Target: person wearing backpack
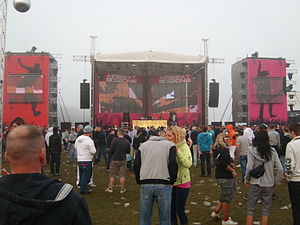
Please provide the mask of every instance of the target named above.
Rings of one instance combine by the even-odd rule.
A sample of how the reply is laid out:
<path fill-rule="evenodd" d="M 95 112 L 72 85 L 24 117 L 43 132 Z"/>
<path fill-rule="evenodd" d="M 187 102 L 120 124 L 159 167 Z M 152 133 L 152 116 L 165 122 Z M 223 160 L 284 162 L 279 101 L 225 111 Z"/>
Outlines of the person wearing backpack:
<path fill-rule="evenodd" d="M 280 181 L 283 173 L 283 169 L 281 164 L 277 153 L 275 149 L 270 146 L 268 133 L 264 130 L 260 130 L 255 134 L 255 138 L 253 140 L 253 146 L 249 147 L 248 158 L 246 173 L 244 180 L 246 186 L 249 187 L 248 192 L 248 201 L 247 208 L 246 225 L 253 225 L 255 211 L 258 200 L 261 200 L 261 225 L 267 225 L 269 220 L 269 212 L 272 202 L 272 196 L 277 185 Z M 276 176 L 274 176 L 274 169 L 276 172 Z"/>

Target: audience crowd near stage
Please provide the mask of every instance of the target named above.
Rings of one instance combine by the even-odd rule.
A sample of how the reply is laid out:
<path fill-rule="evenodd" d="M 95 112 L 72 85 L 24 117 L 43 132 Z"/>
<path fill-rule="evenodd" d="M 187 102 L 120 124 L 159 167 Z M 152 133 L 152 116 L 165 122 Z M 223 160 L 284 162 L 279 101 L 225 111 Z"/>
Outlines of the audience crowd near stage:
<path fill-rule="evenodd" d="M 2 137 L 5 159 L 11 167 L 9 172 L 1 169 L 0 188 L 0 211 L 14 200 L 4 196 L 2 189 L 23 199 L 38 200 L 53 200 L 65 198 L 60 204 L 71 204 L 66 197 L 69 192 L 80 206 L 78 212 L 71 212 L 74 219 L 73 224 L 92 224 L 83 196 L 89 194 L 93 195 L 92 190 L 96 186 L 93 182 L 93 166 L 101 161 L 105 163 L 105 168 L 109 173 L 107 187 L 104 192 L 112 193 L 117 192 L 122 193 L 126 192 L 126 176 L 129 170 L 134 172 L 137 183 L 140 187 L 140 225 L 151 225 L 153 203 L 156 202 L 161 225 L 189 224 L 188 217 L 185 211 L 185 206 L 192 184 L 190 173 L 190 168 L 199 166 L 199 177 L 215 177 L 220 188 L 219 200 L 211 214 L 212 219 L 216 220 L 220 219 L 220 224 L 238 224 L 230 215 L 230 204 L 236 194 L 238 180 L 248 187 L 248 193 L 243 197 L 247 199 L 245 225 L 253 225 L 257 203 L 261 203 L 261 225 L 269 224 L 270 209 L 273 200 L 278 198 L 276 191 L 277 187 L 284 179 L 288 181 L 288 187 L 292 210 L 294 225 L 300 225 L 300 124 L 295 123 L 288 126 L 281 126 L 273 124 L 262 124 L 250 126 L 244 125 L 235 126 L 231 124 L 216 127 L 211 125 L 184 127 L 173 126 L 167 127 L 103 127 L 99 126 L 93 127 L 87 123 L 73 127 L 69 130 L 60 130 L 59 127 L 39 128 L 39 132 L 43 135 L 46 148 L 45 158 L 42 153 L 43 145 L 39 151 L 39 156 L 31 160 L 40 160 L 41 167 L 40 176 L 44 176 L 42 167 L 46 163 L 50 165 L 50 173 L 53 178 L 37 177 L 37 181 L 46 179 L 50 186 L 51 181 L 60 175 L 61 156 L 63 151 L 68 155 L 66 163 L 77 165 L 77 179 L 76 184 L 79 189 L 79 193 L 56 179 L 55 196 L 42 194 L 35 196 L 10 187 L 18 185 L 20 179 L 15 176 L 23 176 L 29 183 L 28 174 L 33 177 L 34 172 L 28 165 L 18 164 L 24 156 L 21 152 L 23 147 L 15 140 L 20 140 L 29 144 L 26 148 L 28 152 L 35 152 L 29 142 L 40 135 L 33 136 L 36 128 L 25 124 L 22 118 L 16 118 L 4 132 Z M 32 221 L 46 221 L 42 212 L 39 218 L 32 218 Z M 12 203 L 21 206 L 19 210 L 28 207 L 19 202 Z M 58 214 L 54 209 L 47 212 L 53 216 Z M 120 189 L 116 189 L 116 177 L 120 183 Z M 56 224 L 65 224 L 55 217 Z M 63 191 L 67 191 L 66 196 L 60 197 Z M 6 224 L 2 221 L 0 212 L 0 224 Z M 242 174 L 241 178 L 237 178 L 237 173 Z M 38 209 L 42 204 L 34 206 Z M 14 213 L 5 210 L 7 214 Z M 15 169 L 22 167 L 22 170 Z M 9 217 L 6 215 L 7 222 Z"/>

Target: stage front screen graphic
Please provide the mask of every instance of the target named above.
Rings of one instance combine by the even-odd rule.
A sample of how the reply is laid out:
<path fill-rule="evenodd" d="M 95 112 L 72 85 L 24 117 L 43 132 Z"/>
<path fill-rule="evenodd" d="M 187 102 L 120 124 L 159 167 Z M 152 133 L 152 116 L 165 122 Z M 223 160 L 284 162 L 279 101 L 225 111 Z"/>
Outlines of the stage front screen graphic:
<path fill-rule="evenodd" d="M 135 76 L 121 75 L 103 74 L 103 79 L 99 81 L 99 112 L 102 113 L 124 113 L 122 112 L 138 113 L 142 112 L 143 108 L 143 85 L 141 79 L 143 78 L 138 78 Z"/>
<path fill-rule="evenodd" d="M 49 67 L 49 55 L 29 54 L 11 54 L 7 53 L 5 60 L 4 88 L 3 115 L 4 124 L 9 124 L 16 117 L 21 117 L 25 120 L 26 124 L 32 124 L 38 126 L 48 126 L 48 100 L 49 102 L 48 93 L 49 87 L 48 83 Z"/>
<path fill-rule="evenodd" d="M 194 82 L 192 75 L 175 75 L 173 76 L 157 76 L 151 77 L 152 89 L 152 112 L 155 113 L 178 112 L 178 113 L 183 112 L 198 112 L 197 103 L 197 91 L 196 82 Z"/>
<path fill-rule="evenodd" d="M 39 74 L 9 74 L 7 78 L 7 101 L 10 103 L 28 103 L 43 102 L 43 75 Z"/>
<path fill-rule="evenodd" d="M 248 98 L 249 106 L 249 117 L 250 123 L 254 124 L 263 123 L 278 123 L 283 124 L 287 123 L 287 97 L 284 91 L 286 71 L 286 63 L 284 59 L 248 59 L 248 84 L 249 94 Z"/>

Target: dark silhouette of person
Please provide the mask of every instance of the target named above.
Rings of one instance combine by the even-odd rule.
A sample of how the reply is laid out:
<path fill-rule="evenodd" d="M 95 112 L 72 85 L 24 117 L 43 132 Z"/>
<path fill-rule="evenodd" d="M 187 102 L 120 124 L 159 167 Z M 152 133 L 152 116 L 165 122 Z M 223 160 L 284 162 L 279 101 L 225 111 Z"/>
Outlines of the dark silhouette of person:
<path fill-rule="evenodd" d="M 271 93 L 270 95 L 270 88 L 271 83 L 269 79 L 262 79 L 264 80 L 260 80 L 255 84 L 257 85 L 256 90 L 258 102 L 260 103 L 259 116 L 260 121 L 263 121 L 264 107 L 265 103 L 268 103 L 269 105 L 269 114 L 270 118 L 276 117 L 277 116 L 273 114 L 273 106 L 272 99 L 277 96 L 275 95 L 274 97 Z M 270 75 L 269 71 L 265 70 L 261 70 L 261 63 L 259 60 L 259 63 L 257 75 L 258 78 L 265 78 L 269 76 Z"/>
<path fill-rule="evenodd" d="M 30 103 L 31 104 L 31 108 L 34 116 L 38 116 L 42 113 L 41 112 L 36 110 L 36 108 L 38 104 L 38 100 L 37 96 L 33 93 L 27 93 L 27 91 L 24 98 L 24 102 L 26 103 Z M 24 79 L 21 79 L 16 85 L 17 87 L 26 88 L 32 88 L 32 87 L 38 79 L 40 77 L 36 76 L 30 76 L 26 75 L 28 76 L 24 76 Z M 40 69 L 40 65 L 39 63 L 35 63 L 33 67 L 31 67 L 27 66 L 22 63 L 20 58 L 18 58 L 18 62 L 21 67 L 25 69 L 26 69 L 29 74 L 42 74 L 42 70 Z"/>

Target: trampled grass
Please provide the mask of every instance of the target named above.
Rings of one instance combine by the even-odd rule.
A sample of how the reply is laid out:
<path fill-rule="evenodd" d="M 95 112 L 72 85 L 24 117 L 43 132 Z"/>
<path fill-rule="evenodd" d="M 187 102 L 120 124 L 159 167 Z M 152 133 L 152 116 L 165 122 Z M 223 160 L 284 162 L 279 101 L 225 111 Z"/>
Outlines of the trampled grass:
<path fill-rule="evenodd" d="M 105 168 L 102 160 L 99 164 L 94 165 L 93 176 L 94 182 L 97 186 L 93 190 L 91 194 L 85 196 L 94 225 L 135 225 L 139 224 L 139 185 L 136 184 L 133 172 L 128 172 L 127 177 L 127 191 L 123 194 L 119 193 L 120 189 L 118 179 L 113 193 L 108 193 L 104 191 L 107 187 L 108 181 L 108 173 Z M 221 220 L 214 220 L 209 216 L 213 210 L 212 207 L 215 206 L 219 195 L 219 188 L 214 177 L 199 177 L 199 166 L 191 168 L 192 186 L 186 205 L 188 212 L 189 224 L 213 225 L 217 225 L 221 224 Z M 277 190 L 279 198 L 273 201 L 269 225 L 288 225 L 292 223 L 291 209 L 279 209 L 290 204 L 287 187 L 287 184 L 284 180 Z M 240 224 L 245 224 L 245 214 L 247 202 L 243 197 L 247 190 L 240 181 L 240 174 L 237 179 L 238 185 L 237 195 L 231 204 L 231 217 Z M 76 178 L 76 168 L 75 164 L 70 164 L 62 163 L 61 168 L 61 174 L 59 178 L 63 181 L 72 184 L 77 189 L 75 184 Z M 155 225 L 159 224 L 158 216 L 156 207 L 154 207 L 152 224 Z M 260 203 L 258 205 L 255 222 L 260 220 Z M 203 205 L 205 201 L 212 205 L 207 206 Z M 63 159 L 67 156 L 64 152 Z M 242 169 L 236 168 L 238 172 Z"/>

